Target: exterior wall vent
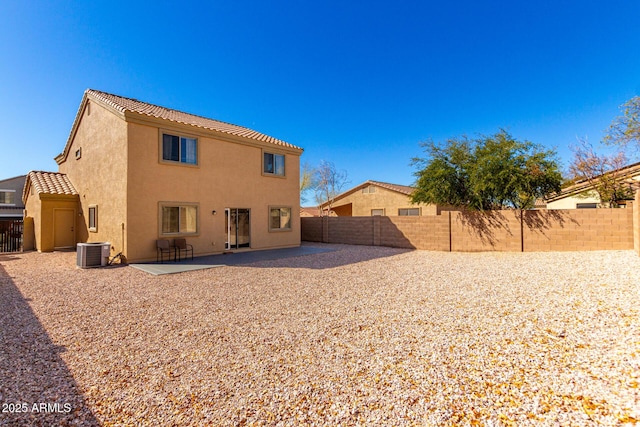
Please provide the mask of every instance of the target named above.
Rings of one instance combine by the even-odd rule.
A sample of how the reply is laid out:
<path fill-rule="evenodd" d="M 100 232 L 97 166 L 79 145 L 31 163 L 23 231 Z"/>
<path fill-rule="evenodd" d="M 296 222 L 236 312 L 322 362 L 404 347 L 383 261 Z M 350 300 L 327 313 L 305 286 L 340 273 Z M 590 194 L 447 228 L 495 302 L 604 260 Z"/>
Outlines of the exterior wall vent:
<path fill-rule="evenodd" d="M 106 266 L 110 251 L 110 242 L 102 242 L 98 243 L 77 243 L 77 266 L 81 268 L 88 268 Z"/>

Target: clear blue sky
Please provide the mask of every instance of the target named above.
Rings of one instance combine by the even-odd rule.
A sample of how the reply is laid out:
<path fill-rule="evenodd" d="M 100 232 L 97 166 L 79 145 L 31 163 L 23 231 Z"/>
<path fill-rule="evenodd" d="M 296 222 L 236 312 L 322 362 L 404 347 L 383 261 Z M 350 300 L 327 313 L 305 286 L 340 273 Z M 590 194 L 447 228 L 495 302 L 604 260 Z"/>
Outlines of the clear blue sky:
<path fill-rule="evenodd" d="M 579 136 L 598 142 L 623 102 L 640 93 L 640 0 L 511 1 L 244 1 L 87 1 L 0 1 L 0 180 L 35 170 L 58 170 L 53 158 L 63 149 L 85 88 L 92 88 L 245 126 L 305 148 L 302 161 L 316 166 L 323 159 L 346 171 L 353 186 L 370 179 L 410 185 L 414 179 L 410 158 L 422 155 L 419 143 L 429 138 L 441 141 L 451 136 L 489 134 L 506 127 L 517 139 L 527 139 L 557 149 L 565 166 L 571 158 L 567 147 Z"/>

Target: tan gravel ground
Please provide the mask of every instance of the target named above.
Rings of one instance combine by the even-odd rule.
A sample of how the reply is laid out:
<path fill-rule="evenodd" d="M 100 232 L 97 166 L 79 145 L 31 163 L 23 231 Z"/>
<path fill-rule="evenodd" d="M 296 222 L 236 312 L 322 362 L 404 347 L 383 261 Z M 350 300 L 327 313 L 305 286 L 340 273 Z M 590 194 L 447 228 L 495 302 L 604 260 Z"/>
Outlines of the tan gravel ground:
<path fill-rule="evenodd" d="M 548 253 L 447 253 L 358 246 L 327 245 L 337 251 L 296 258 L 156 277 L 130 267 L 77 270 L 74 253 L 0 255 L 0 425 L 103 425 L 108 426 L 267 425 L 633 425 L 640 422 L 640 258 L 631 251 Z"/>

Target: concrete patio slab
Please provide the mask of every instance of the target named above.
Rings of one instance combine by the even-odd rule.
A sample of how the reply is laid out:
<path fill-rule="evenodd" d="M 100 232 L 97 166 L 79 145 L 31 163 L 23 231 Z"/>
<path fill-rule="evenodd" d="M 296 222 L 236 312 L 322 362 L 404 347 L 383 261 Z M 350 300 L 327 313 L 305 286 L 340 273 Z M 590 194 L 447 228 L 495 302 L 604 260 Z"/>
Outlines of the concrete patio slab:
<path fill-rule="evenodd" d="M 155 262 L 151 263 L 142 263 L 130 264 L 130 266 L 154 275 L 172 274 L 190 271 L 220 267 L 247 264 L 256 262 L 304 256 L 320 253 L 334 251 L 334 249 L 309 246 L 304 245 L 299 247 L 241 252 L 196 257 L 192 260 L 188 259 L 175 262 L 159 263 Z"/>

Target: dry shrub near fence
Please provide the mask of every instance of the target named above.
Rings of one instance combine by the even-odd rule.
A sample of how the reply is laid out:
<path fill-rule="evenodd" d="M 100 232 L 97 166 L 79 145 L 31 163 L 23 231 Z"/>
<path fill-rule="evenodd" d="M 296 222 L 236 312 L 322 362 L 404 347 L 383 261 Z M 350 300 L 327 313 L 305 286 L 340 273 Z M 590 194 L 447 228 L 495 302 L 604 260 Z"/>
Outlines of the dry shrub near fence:
<path fill-rule="evenodd" d="M 555 251 L 578 250 L 622 250 L 634 248 L 634 234 L 640 233 L 640 226 L 634 224 L 634 209 L 630 203 L 626 209 L 537 210 L 527 211 L 505 210 L 486 212 L 469 212 L 449 211 L 433 216 L 411 217 L 343 217 L 301 218 L 302 228 L 302 240 L 320 242 L 371 245 L 446 251 Z"/>

